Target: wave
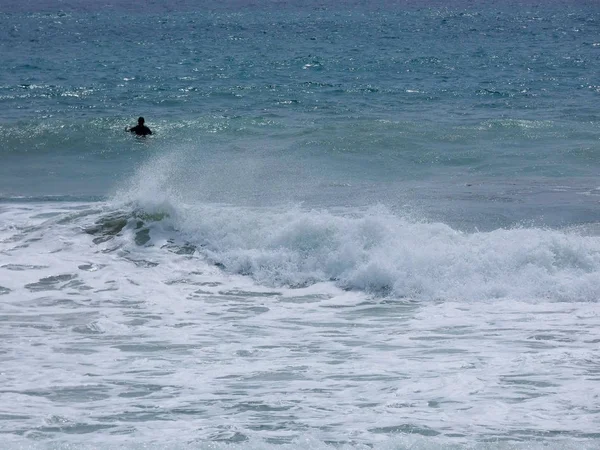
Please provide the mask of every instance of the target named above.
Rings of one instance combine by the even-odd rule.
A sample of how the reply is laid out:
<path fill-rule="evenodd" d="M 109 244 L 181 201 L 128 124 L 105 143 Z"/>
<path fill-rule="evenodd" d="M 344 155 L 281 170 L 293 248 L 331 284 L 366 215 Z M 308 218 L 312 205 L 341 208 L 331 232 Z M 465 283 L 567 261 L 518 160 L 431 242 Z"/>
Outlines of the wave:
<path fill-rule="evenodd" d="M 248 206 L 243 204 L 217 204 L 209 202 L 202 192 L 212 188 L 239 190 L 250 188 L 242 159 L 234 161 L 235 174 L 229 173 L 230 165 L 223 167 L 207 181 L 195 168 L 190 171 L 181 170 L 189 161 L 187 153 L 171 152 L 149 161 L 115 195 L 112 202 L 127 218 L 118 228 L 132 231 L 130 243 L 136 245 L 164 245 L 169 240 L 195 252 L 227 272 L 247 276 L 265 286 L 302 287 L 323 282 L 331 282 L 342 289 L 363 291 L 371 294 L 419 301 L 441 300 L 474 301 L 503 298 L 509 299 L 596 302 L 600 296 L 600 237 L 595 226 L 561 229 L 526 226 L 469 232 L 459 230 L 442 222 L 423 219 L 419 214 L 401 208 L 393 211 L 384 205 L 311 208 L 296 204 L 282 203 L 277 206 Z M 244 178 L 244 184 L 232 188 L 228 184 L 241 182 L 235 178 Z M 207 161 L 208 171 L 215 169 Z"/>
<path fill-rule="evenodd" d="M 201 204 L 178 204 L 167 198 L 156 197 L 128 203 L 129 212 L 106 217 L 88 231 L 101 243 L 125 230 L 132 246 L 161 245 L 196 254 L 227 272 L 251 277 L 258 284 L 275 287 L 302 287 L 323 282 L 332 282 L 341 289 L 363 291 L 372 295 L 399 298 L 411 301 L 480 301 L 499 299 L 593 302 L 600 300 L 600 238 L 595 227 L 561 230 L 525 227 L 482 232 L 462 232 L 442 223 L 430 222 L 392 212 L 382 205 L 363 210 L 351 209 L 334 211 L 305 209 L 300 206 L 272 208 Z"/>

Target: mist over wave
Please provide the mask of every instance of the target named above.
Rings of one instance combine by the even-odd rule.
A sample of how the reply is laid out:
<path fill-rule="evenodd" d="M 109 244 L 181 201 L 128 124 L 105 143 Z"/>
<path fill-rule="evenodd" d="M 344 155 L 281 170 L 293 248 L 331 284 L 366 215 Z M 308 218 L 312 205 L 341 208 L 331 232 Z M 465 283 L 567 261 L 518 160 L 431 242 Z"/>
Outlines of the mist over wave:
<path fill-rule="evenodd" d="M 475 301 L 502 298 L 525 300 L 596 301 L 600 298 L 600 238 L 596 232 L 579 229 L 553 229 L 525 226 L 481 232 L 462 232 L 443 223 L 425 220 L 413 212 L 393 211 L 383 205 L 360 208 L 319 209 L 287 204 L 270 207 L 254 207 L 226 204 L 212 204 L 201 197 L 193 200 L 192 192 L 202 192 L 205 179 L 180 178 L 178 153 L 171 153 L 149 162 L 115 197 L 114 202 L 161 219 L 151 225 L 151 235 L 159 237 L 167 229 L 196 247 L 201 255 L 228 272 L 250 276 L 258 283 L 270 286 L 300 287 L 320 282 L 333 282 L 340 288 L 416 300 L 446 300 Z"/>

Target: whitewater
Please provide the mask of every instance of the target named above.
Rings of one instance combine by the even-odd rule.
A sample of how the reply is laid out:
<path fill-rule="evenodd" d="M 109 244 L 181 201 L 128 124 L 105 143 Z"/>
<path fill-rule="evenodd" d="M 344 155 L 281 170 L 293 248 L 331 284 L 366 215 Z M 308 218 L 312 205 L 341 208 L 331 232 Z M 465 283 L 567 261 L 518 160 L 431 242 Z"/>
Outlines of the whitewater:
<path fill-rule="evenodd" d="M 600 448 L 600 215 L 598 82 L 600 10 L 595 3 L 554 0 L 545 5 L 513 1 L 502 4 L 379 2 L 371 4 L 207 2 L 202 8 L 185 1 L 136 7 L 117 0 L 100 5 L 77 1 L 61 4 L 0 2 L 0 300 L 0 447 L 10 449 L 216 449 L 220 450 L 591 449 Z M 124 131 L 142 114 L 154 135 L 140 139 Z"/>
<path fill-rule="evenodd" d="M 467 233 L 440 223 L 429 223 L 399 216 L 381 207 L 335 213 L 298 207 L 285 209 L 176 205 L 152 196 L 137 203 L 28 202 L 4 205 L 1 212 L 3 384 L 2 420 L 7 446 L 36 449 L 38 444 L 86 444 L 91 448 L 121 446 L 212 448 L 218 441 L 246 449 L 285 444 L 297 448 L 374 445 L 379 448 L 519 448 L 554 443 L 555 448 L 594 448 L 597 437 L 598 315 L 600 240 L 596 230 L 519 228 Z"/>

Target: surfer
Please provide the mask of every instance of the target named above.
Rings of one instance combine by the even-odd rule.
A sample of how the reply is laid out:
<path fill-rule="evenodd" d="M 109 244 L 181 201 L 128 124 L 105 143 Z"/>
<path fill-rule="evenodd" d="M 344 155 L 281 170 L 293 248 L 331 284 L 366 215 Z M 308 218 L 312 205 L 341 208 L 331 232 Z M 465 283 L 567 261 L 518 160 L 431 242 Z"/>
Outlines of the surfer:
<path fill-rule="evenodd" d="M 139 136 L 144 136 L 153 134 L 149 127 L 147 127 L 144 123 L 145 121 L 143 117 L 139 117 L 138 120 L 138 125 L 135 126 L 125 130 L 134 133 Z"/>

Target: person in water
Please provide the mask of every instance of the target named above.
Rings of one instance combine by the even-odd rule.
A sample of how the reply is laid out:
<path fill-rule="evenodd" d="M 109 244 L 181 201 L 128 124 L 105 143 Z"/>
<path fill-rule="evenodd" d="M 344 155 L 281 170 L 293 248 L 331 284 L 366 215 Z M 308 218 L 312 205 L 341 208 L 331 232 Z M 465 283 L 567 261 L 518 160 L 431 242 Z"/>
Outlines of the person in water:
<path fill-rule="evenodd" d="M 138 120 L 138 125 L 135 126 L 125 130 L 134 133 L 139 136 L 144 136 L 153 134 L 149 127 L 147 127 L 144 123 L 145 121 L 143 117 L 139 117 Z"/>

